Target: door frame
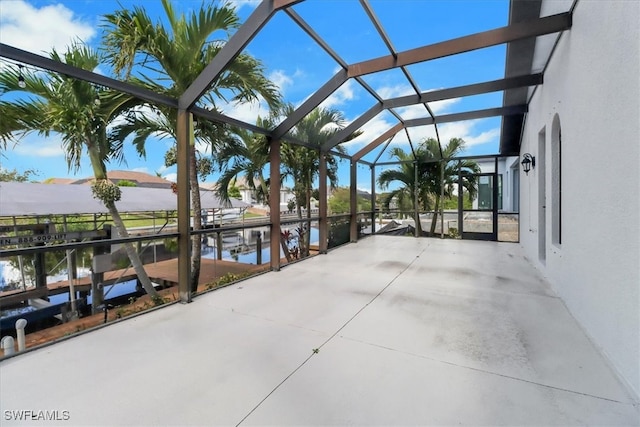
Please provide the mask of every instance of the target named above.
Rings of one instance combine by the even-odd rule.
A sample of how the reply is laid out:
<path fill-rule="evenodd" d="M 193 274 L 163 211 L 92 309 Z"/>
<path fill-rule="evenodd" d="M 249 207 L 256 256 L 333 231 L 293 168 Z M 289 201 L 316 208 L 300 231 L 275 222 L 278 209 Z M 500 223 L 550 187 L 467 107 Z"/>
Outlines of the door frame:
<path fill-rule="evenodd" d="M 460 235 L 463 240 L 474 240 L 497 241 L 498 221 L 498 157 L 494 158 L 494 171 L 485 173 L 467 174 L 467 176 L 479 177 L 483 176 L 487 176 L 491 177 L 492 189 L 492 206 L 491 210 L 483 209 L 477 209 L 465 210 L 463 207 L 463 184 L 460 163 L 458 161 L 458 220 Z M 490 233 L 478 232 L 468 232 L 464 231 L 464 212 L 491 212 L 492 224 L 492 230 Z"/>

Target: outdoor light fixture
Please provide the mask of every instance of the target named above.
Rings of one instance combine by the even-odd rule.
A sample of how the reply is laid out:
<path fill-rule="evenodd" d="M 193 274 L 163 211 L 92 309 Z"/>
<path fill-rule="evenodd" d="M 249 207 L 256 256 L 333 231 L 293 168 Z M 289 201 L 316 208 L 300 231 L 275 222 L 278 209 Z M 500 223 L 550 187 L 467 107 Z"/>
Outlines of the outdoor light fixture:
<path fill-rule="evenodd" d="M 528 172 L 533 168 L 535 168 L 535 157 L 528 153 L 525 153 L 522 157 L 524 158 L 521 162 L 524 171 L 528 176 Z"/>
<path fill-rule="evenodd" d="M 22 71 L 23 65 L 18 65 L 19 71 L 18 81 L 18 85 L 19 87 L 24 89 L 26 87 L 26 83 L 24 78 L 22 74 Z"/>

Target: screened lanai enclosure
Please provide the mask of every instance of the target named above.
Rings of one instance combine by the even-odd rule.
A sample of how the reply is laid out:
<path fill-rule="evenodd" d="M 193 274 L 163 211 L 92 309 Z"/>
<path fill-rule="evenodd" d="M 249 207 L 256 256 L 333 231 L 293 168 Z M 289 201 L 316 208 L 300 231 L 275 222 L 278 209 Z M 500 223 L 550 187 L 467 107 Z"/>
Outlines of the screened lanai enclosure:
<path fill-rule="evenodd" d="M 453 16 L 462 10 L 442 10 L 430 2 L 404 2 L 393 17 L 379 14 L 377 3 L 364 0 L 340 3 L 340 18 L 362 21 L 371 30 L 358 43 L 366 48 L 355 52 L 347 47 L 354 42 L 346 25 L 336 32 L 327 17 L 334 14 L 331 7 L 320 7 L 322 13 L 314 16 L 318 4 L 302 1 L 262 1 L 191 82 L 153 91 L 151 85 L 132 74 L 130 79 L 114 78 L 39 55 L 2 43 L 0 56 L 17 80 L 26 75 L 47 73 L 86 83 L 90 91 L 107 100 L 109 92 L 129 96 L 130 108 L 120 113 L 132 121 L 147 114 L 172 120 L 177 150 L 176 213 L 180 299 L 189 302 L 196 289 L 189 286 L 194 265 L 190 259 L 192 242 L 209 238 L 199 219 L 194 225 L 190 177 L 195 164 L 189 161 L 194 138 L 202 140 L 205 130 L 217 129 L 219 139 L 239 128 L 266 144 L 262 166 L 268 186 L 262 193 L 270 208 L 266 222 L 269 236 L 298 234 L 298 252 L 305 253 L 310 245 L 311 230 L 315 230 L 316 252 L 325 253 L 331 244 L 354 242 L 364 235 L 401 227 L 403 234 L 518 241 L 519 140 L 529 96 L 543 81 L 543 71 L 556 39 L 571 27 L 571 3 L 566 9 L 548 16 L 540 16 L 540 1 L 510 2 L 492 22 L 479 22 L 459 27 L 458 36 L 446 41 L 420 28 L 430 20 Z M 215 88 L 233 73 L 233 65 L 246 59 L 266 37 L 276 32 L 322 56 L 326 83 L 310 89 L 303 102 L 282 110 L 269 121 L 247 122 L 225 111 L 225 94 Z M 317 188 L 317 209 L 303 209 L 302 218 L 282 217 L 281 189 L 286 175 L 299 179 L 282 157 L 301 147 L 312 157 L 310 166 L 298 165 L 299 172 L 308 174 L 308 186 Z M 305 139 L 304 127 L 315 112 L 347 91 L 364 99 L 357 114 L 320 138 Z M 464 151 L 452 149 L 442 134 L 456 138 L 447 125 L 491 118 L 499 137 L 482 155 L 464 156 Z M 336 170 L 344 170 L 349 177 L 347 209 L 328 209 L 327 202 Z M 394 194 L 376 194 L 379 178 L 390 170 L 412 174 Z M 269 263 L 272 271 L 291 258 L 282 239 L 270 239 Z M 304 61 L 292 43 L 271 46 L 264 53 L 286 61 Z M 394 34 L 385 24 L 390 19 L 401 19 L 417 36 L 396 46 Z M 449 60 L 460 56 L 467 65 L 456 81 L 443 78 Z M 401 91 L 392 92 L 380 83 L 391 76 L 402 78 Z M 35 249 L 18 246 L 3 248 L 3 257 L 17 256 Z M 358 187 L 366 183 L 370 190 L 366 204 L 358 204 Z M 60 240 L 37 250 L 64 249 Z M 154 53 L 141 46 L 139 55 L 154 59 Z M 496 63 L 488 63 L 477 52 L 489 53 Z M 171 73 L 170 66 L 157 57 L 153 60 Z M 465 108 L 464 99 L 473 99 L 473 109 Z M 404 157 L 392 156 L 395 149 L 403 150 Z M 448 103 L 455 104 L 455 108 L 441 108 Z M 273 59 L 257 57 L 266 63 Z"/>
<path fill-rule="evenodd" d="M 49 47 L 49 30 L 38 34 L 38 49 L 22 44 L 6 20 L 0 20 L 0 296 L 1 321 L 0 408 L 8 425 L 34 419 L 85 425 L 410 425 L 638 425 L 640 378 L 640 268 L 640 182 L 636 177 L 640 128 L 640 3 L 636 1 L 537 0 L 465 1 L 399 0 L 278 0 L 217 2 L 125 1 L 92 3 L 100 20 L 89 44 L 76 40 L 64 49 Z M 21 14 L 78 7 L 79 1 L 50 8 L 34 1 L 2 13 L 19 22 Z M 73 179 L 34 174 L 59 162 Z M 125 178 L 134 171 L 143 179 L 133 182 Z"/>
<path fill-rule="evenodd" d="M 506 4 L 492 20 L 461 26 L 456 37 L 445 41 L 421 28 L 425 21 L 414 15 L 449 18 L 463 11 L 454 3 L 451 11 L 429 2 L 403 2 L 393 17 L 379 14 L 383 4 L 364 0 L 340 3 L 340 18 L 360 21 L 369 31 L 357 43 L 367 48 L 353 50 L 348 24 L 334 32 L 332 7 L 304 1 L 263 1 L 205 63 L 199 60 L 198 72 L 178 77 L 167 54 L 141 42 L 131 58 L 131 70 L 111 77 L 66 57 L 38 55 L 7 44 L 0 45 L 5 93 L 29 93 L 48 98 L 37 85 L 81 85 L 88 97 L 90 117 L 116 105 L 111 126 L 120 129 L 120 140 L 109 139 L 111 147 L 101 148 L 104 162 L 117 157 L 128 135 L 136 134 L 135 145 L 146 132 L 166 135 L 175 142 L 173 154 L 178 174 L 172 191 L 123 188 L 123 196 L 139 190 L 135 208 L 129 208 L 125 197 L 113 204 L 121 213 L 142 215 L 118 228 L 112 212 L 89 185 L 52 185 L 36 189 L 35 184 L 2 184 L 4 290 L 2 309 L 13 314 L 6 323 L 32 309 L 34 298 L 45 298 L 38 308 L 51 307 L 51 297 L 63 293 L 55 311 L 61 321 L 81 314 L 74 301 L 86 303 L 85 314 L 106 313 L 124 300 L 104 301 L 106 285 L 131 301 L 148 293 L 156 304 L 178 299 L 189 303 L 195 294 L 264 269 L 279 270 L 281 266 L 375 233 L 518 242 L 519 141 L 529 97 L 543 81 L 543 71 L 552 51 L 553 41 L 571 27 L 571 8 L 540 17 L 540 1 L 517 1 Z M 266 63 L 305 61 L 297 45 L 321 57 L 325 83 L 311 88 L 297 106 L 281 94 L 255 91 L 247 94 L 227 83 L 257 50 L 266 56 L 254 59 Z M 224 178 L 247 176 L 253 199 L 265 207 L 257 217 L 247 218 L 243 210 L 224 221 L 224 212 L 237 205 L 227 194 L 214 190 L 216 201 L 212 206 L 194 191 L 200 167 L 195 154 L 220 162 Z M 456 124 L 488 123 L 494 141 L 474 156 L 466 153 L 462 136 L 455 134 Z M 228 105 L 237 93 L 240 100 L 279 98 L 261 118 L 249 123 Z M 113 30 L 104 43 L 123 52 L 125 39 L 113 21 L 127 19 L 127 12 L 109 17 Z M 331 105 L 348 96 L 362 99 L 348 119 Z M 391 19 L 405 22 L 417 36 L 408 42 L 385 24 Z M 451 58 L 461 58 L 466 67 L 455 79 L 443 78 Z M 91 140 L 67 153 L 67 161 L 74 162 L 84 149 L 93 157 Z M 7 130 L 34 130 L 21 117 L 11 123 L 6 109 Z M 275 33 L 291 42 L 259 49 Z M 4 133 L 4 154 L 10 159 L 14 133 Z M 144 64 L 161 69 L 156 83 L 150 80 Z M 107 56 L 116 72 L 123 59 L 113 52 Z M 245 140 L 245 155 L 237 154 L 238 135 Z M 392 77 L 400 82 L 394 91 L 383 83 Z M 174 263 L 157 272 L 160 250 L 162 261 Z M 170 297 L 157 294 L 164 286 L 173 289 Z M 183 36 L 175 26 L 172 36 L 177 44 Z M 330 197 L 340 193 L 342 203 L 331 203 Z M 243 266 L 221 268 L 226 260 Z M 151 205 L 166 199 L 161 210 Z M 59 126 L 51 129 L 63 133 L 68 130 Z M 130 283 L 126 291 L 116 283 Z M 245 164 L 254 164 L 251 176 Z M 137 265 L 128 250 L 141 260 Z M 358 188 L 370 188 L 363 196 Z M 19 209 L 30 204 L 38 208 Z"/>

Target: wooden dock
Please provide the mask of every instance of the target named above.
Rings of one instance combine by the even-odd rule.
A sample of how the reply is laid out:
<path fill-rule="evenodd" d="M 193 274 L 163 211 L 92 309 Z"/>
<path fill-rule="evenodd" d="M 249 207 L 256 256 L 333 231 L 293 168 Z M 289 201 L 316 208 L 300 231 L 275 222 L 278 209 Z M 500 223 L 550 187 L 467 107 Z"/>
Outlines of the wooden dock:
<path fill-rule="evenodd" d="M 232 261 L 202 259 L 199 285 L 204 287 L 229 273 L 234 274 L 254 273 L 269 270 L 269 263 L 260 265 L 240 263 Z M 69 281 L 65 280 L 47 284 L 47 288 L 36 289 L 32 288 L 26 291 L 17 290 L 0 293 L 0 308 L 16 304 L 27 299 L 40 298 L 69 292 Z M 163 288 L 178 286 L 178 259 L 170 259 L 144 265 L 145 269 L 152 282 L 158 283 Z M 135 271 L 131 268 L 115 270 L 104 273 L 103 284 L 108 285 L 115 283 L 123 283 L 137 278 Z M 75 292 L 91 292 L 91 277 L 84 277 L 75 280 Z"/>
<path fill-rule="evenodd" d="M 26 337 L 26 348 L 32 347 L 56 340 L 105 323 L 104 313 L 87 316 L 51 327 L 29 333 Z M 208 285 L 229 273 L 233 274 L 256 273 L 266 271 L 271 267 L 268 263 L 260 265 L 247 264 L 230 261 L 202 259 L 198 293 L 205 291 L 209 288 Z M 162 282 L 165 288 L 158 292 L 166 302 L 175 301 L 178 297 L 177 285 L 178 281 L 177 259 L 173 259 L 145 265 L 146 270 L 152 281 L 158 283 Z M 120 310 L 116 309 L 109 310 L 107 314 L 107 322 L 111 322 L 121 317 L 145 310 L 154 306 L 148 295 L 144 295 Z M 57 293 L 68 292 L 68 282 L 63 281 L 49 284 L 48 289 Z M 135 278 L 127 269 L 105 273 L 105 277 L 113 279 L 121 276 L 125 278 Z M 13 291 L 0 294 L 0 300 L 9 296 L 4 294 L 16 295 L 18 292 L 20 298 L 26 298 L 25 292 Z M 76 289 L 90 289 L 87 277 Z M 0 348 L 0 357 L 5 355 Z M 41 292 L 45 289 L 37 291 Z"/>

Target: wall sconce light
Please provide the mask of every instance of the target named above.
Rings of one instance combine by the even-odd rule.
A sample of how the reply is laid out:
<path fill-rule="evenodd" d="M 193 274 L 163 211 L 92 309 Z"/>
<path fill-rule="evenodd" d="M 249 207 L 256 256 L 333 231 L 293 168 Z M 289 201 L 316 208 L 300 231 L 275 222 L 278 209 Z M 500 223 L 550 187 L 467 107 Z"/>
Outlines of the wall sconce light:
<path fill-rule="evenodd" d="M 535 157 L 528 153 L 526 153 L 522 156 L 523 160 L 521 162 L 524 171 L 528 176 L 528 172 L 533 168 L 535 168 Z"/>

